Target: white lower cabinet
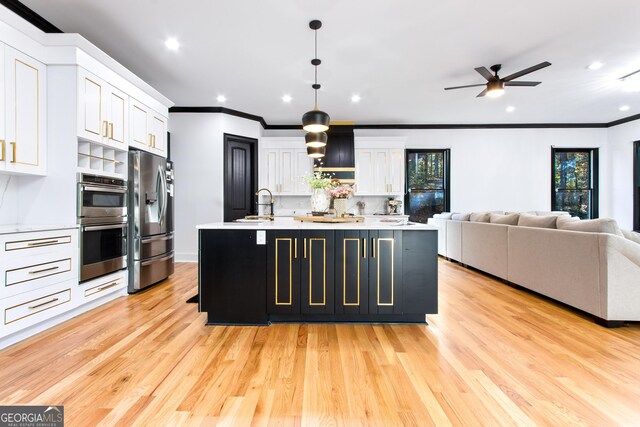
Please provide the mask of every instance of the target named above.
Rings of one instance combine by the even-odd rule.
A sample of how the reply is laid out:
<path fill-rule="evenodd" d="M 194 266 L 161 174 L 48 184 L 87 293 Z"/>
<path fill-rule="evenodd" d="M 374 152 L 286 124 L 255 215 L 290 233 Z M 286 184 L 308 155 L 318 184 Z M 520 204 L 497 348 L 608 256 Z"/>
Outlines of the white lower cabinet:
<path fill-rule="evenodd" d="M 86 282 L 79 284 L 76 289 L 76 299 L 78 306 L 101 298 L 116 293 L 122 294 L 127 287 L 127 280 L 128 278 L 126 270 L 123 270 Z"/>

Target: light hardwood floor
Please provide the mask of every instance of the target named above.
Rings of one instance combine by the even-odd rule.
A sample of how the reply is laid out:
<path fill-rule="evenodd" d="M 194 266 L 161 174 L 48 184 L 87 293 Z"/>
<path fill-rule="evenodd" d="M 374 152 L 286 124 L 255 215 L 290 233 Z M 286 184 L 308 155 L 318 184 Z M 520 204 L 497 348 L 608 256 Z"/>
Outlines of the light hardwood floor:
<path fill-rule="evenodd" d="M 197 272 L 195 264 L 178 264 L 173 279 L 141 294 L 119 299 L 0 352 L 0 404 L 64 404 L 67 426 L 120 425 L 162 426 L 193 425 L 382 425 L 489 425 L 591 425 L 595 426 L 640 425 L 640 324 L 607 330 L 579 313 L 532 294 L 511 288 L 482 274 L 440 260 L 440 314 L 427 317 L 430 325 L 273 325 L 269 327 L 204 327 L 205 315 L 184 301 L 196 292 Z"/>

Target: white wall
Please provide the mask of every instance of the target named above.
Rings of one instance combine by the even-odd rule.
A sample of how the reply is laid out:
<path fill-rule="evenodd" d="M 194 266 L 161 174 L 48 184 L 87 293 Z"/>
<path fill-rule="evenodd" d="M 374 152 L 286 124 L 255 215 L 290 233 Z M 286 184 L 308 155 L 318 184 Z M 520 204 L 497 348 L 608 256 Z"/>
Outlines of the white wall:
<path fill-rule="evenodd" d="M 611 196 L 608 211 L 611 217 L 615 218 L 622 229 L 633 229 L 633 142 L 640 140 L 640 121 L 634 121 L 608 129 L 608 148 L 609 152 L 607 169 L 610 171 L 610 177 L 609 186 L 606 190 L 601 188 L 601 192 L 607 191 Z"/>
<path fill-rule="evenodd" d="M 4 175 L 0 174 L 0 225 L 13 224 L 18 224 L 18 200 L 19 178 L 18 176 Z"/>
<path fill-rule="evenodd" d="M 206 223 L 223 221 L 223 156 L 224 152 L 223 137 L 224 133 L 260 139 L 263 128 L 258 122 L 218 113 L 171 113 L 169 120 L 169 130 L 171 134 L 171 158 L 174 162 L 176 179 L 175 190 L 175 249 L 177 261 L 197 261 L 197 236 L 196 225 Z"/>

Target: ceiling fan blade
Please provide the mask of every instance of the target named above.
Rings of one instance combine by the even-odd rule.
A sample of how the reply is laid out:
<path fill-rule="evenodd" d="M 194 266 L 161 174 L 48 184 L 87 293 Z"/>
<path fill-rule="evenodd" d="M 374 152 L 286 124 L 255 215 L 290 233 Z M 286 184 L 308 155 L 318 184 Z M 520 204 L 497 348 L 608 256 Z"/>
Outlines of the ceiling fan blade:
<path fill-rule="evenodd" d="M 487 89 L 484 90 L 475 97 L 484 97 L 486 95 L 487 91 Z"/>
<path fill-rule="evenodd" d="M 485 67 L 479 67 L 474 69 L 480 74 L 488 81 L 496 80 L 493 74 Z"/>
<path fill-rule="evenodd" d="M 443 89 L 445 90 L 449 90 L 465 88 L 474 87 L 486 86 L 486 84 L 482 83 L 484 84 L 477 84 L 461 86 L 454 87 L 450 87 Z"/>
<path fill-rule="evenodd" d="M 550 63 L 545 61 L 539 64 L 533 66 L 512 74 L 501 79 L 502 81 L 507 82 L 523 76 L 525 75 L 541 69 L 549 66 L 553 64 Z"/>
<path fill-rule="evenodd" d="M 510 82 L 505 82 L 504 85 L 507 86 L 536 86 L 542 83 L 541 82 L 525 81 L 512 81 Z"/>

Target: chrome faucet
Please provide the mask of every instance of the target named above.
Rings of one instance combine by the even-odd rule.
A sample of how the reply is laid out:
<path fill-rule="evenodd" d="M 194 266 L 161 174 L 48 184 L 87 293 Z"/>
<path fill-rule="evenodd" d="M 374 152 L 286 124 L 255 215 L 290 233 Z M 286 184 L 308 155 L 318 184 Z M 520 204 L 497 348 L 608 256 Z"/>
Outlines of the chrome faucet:
<path fill-rule="evenodd" d="M 259 206 L 264 206 L 268 205 L 270 208 L 270 214 L 266 216 L 273 220 L 274 214 L 274 202 L 272 193 L 269 189 L 265 188 L 262 188 L 255 192 L 256 200 L 256 214 L 260 215 L 259 214 Z M 266 191 L 269 195 L 270 199 L 268 204 L 261 204 L 260 202 L 259 195 L 262 191 Z"/>

